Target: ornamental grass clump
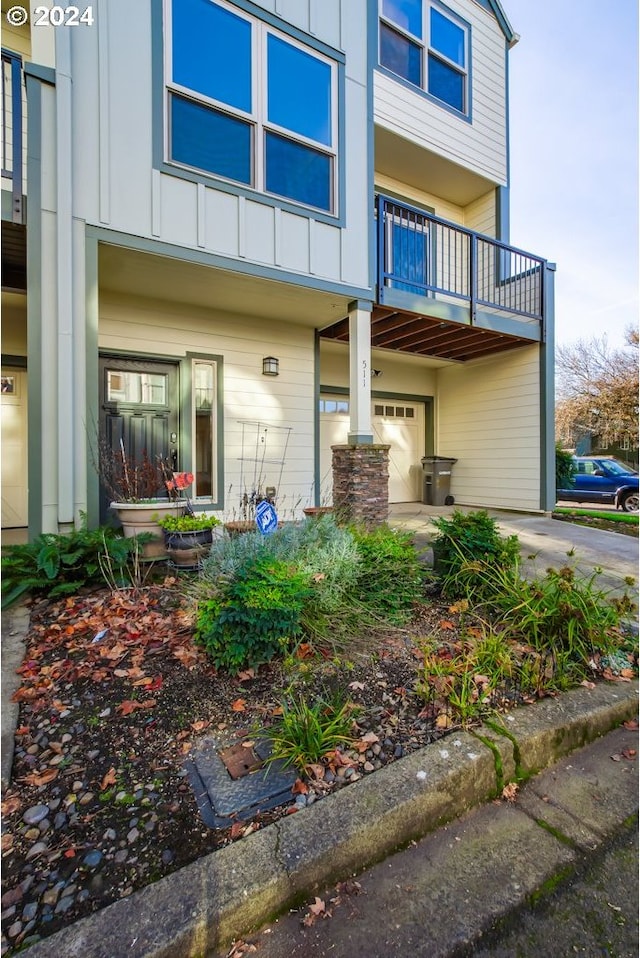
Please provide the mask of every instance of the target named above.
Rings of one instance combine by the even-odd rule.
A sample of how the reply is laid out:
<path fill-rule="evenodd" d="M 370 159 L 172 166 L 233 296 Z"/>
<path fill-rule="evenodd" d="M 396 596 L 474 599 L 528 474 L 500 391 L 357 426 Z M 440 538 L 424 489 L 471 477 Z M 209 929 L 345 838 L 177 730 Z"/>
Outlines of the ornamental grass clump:
<path fill-rule="evenodd" d="M 272 748 L 269 761 L 282 760 L 285 766 L 293 765 L 303 774 L 310 766 L 320 762 L 325 755 L 339 748 L 354 745 L 353 731 L 355 706 L 343 697 L 335 696 L 329 700 L 320 698 L 310 703 L 303 695 L 285 697 L 282 703 L 282 713 L 267 732 Z"/>

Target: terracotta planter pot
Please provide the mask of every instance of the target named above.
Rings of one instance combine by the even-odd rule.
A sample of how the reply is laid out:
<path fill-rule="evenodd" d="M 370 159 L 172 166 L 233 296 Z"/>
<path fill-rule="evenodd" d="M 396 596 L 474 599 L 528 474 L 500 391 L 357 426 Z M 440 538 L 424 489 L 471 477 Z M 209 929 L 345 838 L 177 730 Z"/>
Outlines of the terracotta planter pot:
<path fill-rule="evenodd" d="M 141 551 L 141 556 L 144 561 L 157 561 L 167 558 L 163 531 L 158 524 L 158 520 L 169 514 L 181 517 L 185 512 L 185 503 L 166 500 L 159 500 L 155 502 L 143 503 L 111 503 L 111 508 L 122 524 L 124 536 L 128 538 L 147 532 L 153 535 L 154 539 L 143 545 Z"/>
<path fill-rule="evenodd" d="M 232 537 L 249 532 L 256 532 L 258 531 L 256 523 L 254 520 L 238 520 L 224 523 L 224 528 L 228 535 Z M 278 523 L 278 529 L 282 528 L 284 522 L 280 521 Z"/>
<path fill-rule="evenodd" d="M 307 507 L 303 509 L 304 515 L 309 518 L 314 518 L 333 513 L 333 507 L 327 506 L 321 507 Z"/>

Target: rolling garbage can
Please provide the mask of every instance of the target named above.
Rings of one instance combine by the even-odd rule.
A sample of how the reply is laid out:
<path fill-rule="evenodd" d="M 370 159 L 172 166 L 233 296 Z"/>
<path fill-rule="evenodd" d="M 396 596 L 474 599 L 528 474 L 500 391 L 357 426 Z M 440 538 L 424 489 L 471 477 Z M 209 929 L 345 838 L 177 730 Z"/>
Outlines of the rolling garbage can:
<path fill-rule="evenodd" d="M 458 459 L 439 456 L 428 456 L 421 459 L 423 470 L 423 490 L 422 503 L 436 506 L 452 505 L 454 501 L 450 493 L 450 484 L 452 468 Z"/>

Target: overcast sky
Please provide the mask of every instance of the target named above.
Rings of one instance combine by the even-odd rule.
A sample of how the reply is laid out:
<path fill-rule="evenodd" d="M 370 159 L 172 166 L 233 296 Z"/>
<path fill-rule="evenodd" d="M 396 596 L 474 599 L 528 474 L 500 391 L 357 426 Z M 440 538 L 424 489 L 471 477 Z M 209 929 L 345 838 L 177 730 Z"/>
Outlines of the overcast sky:
<path fill-rule="evenodd" d="M 632 0 L 503 0 L 503 7 L 515 32 L 522 37 L 510 53 L 511 243 L 556 263 L 556 341 L 562 344 L 607 333 L 611 346 L 623 344 L 625 327 L 638 324 L 638 2 Z"/>

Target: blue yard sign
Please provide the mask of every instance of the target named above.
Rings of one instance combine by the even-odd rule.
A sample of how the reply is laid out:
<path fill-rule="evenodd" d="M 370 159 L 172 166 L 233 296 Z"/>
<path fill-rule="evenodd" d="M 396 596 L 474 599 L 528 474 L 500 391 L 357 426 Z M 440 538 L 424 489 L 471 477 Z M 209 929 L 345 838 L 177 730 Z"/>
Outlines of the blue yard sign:
<path fill-rule="evenodd" d="M 270 534 L 276 530 L 278 526 L 278 519 L 276 511 L 272 503 L 264 500 L 256 504 L 255 515 L 255 519 L 257 527 L 260 533 L 265 536 Z"/>

